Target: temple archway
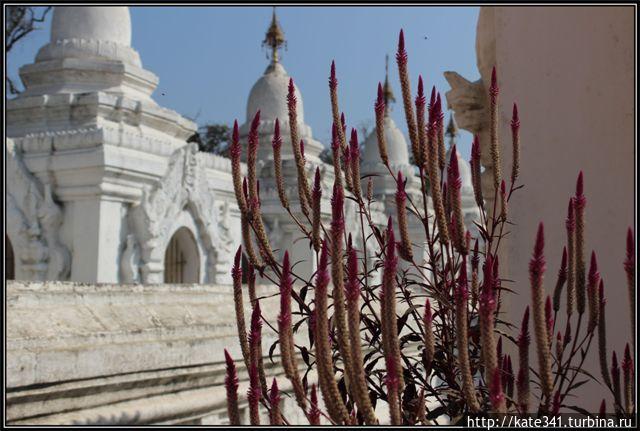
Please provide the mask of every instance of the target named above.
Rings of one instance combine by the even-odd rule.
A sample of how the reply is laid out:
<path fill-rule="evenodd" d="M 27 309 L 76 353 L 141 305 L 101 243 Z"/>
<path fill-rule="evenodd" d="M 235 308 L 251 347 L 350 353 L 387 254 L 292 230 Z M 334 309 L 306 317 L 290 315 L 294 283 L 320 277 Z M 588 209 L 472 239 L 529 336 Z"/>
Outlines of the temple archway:
<path fill-rule="evenodd" d="M 196 241 L 192 232 L 187 227 L 180 227 L 173 235 L 166 248 L 164 262 L 164 283 L 199 283 L 200 279 L 200 258 Z"/>

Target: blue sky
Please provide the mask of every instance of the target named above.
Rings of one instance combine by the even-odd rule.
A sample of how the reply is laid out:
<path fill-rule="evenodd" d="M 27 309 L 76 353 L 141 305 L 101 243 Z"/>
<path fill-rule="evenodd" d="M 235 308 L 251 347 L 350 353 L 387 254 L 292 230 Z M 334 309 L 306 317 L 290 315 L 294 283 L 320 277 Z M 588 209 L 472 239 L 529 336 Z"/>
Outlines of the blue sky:
<path fill-rule="evenodd" d="M 327 145 L 330 134 L 330 111 L 327 82 L 331 61 L 335 59 L 338 73 L 341 109 L 345 112 L 349 126 L 372 123 L 376 84 L 384 79 L 384 54 L 390 54 L 390 79 L 398 100 L 400 92 L 394 55 L 400 28 L 404 29 L 409 57 L 409 66 L 414 94 L 418 74 L 422 74 L 429 89 L 434 84 L 443 94 L 449 87 L 442 74 L 445 70 L 454 70 L 472 81 L 478 79 L 475 55 L 475 33 L 479 7 L 291 7 L 277 7 L 277 14 L 287 40 L 287 50 L 282 53 L 282 62 L 301 90 L 304 100 L 305 118 L 317 139 Z M 144 67 L 159 75 L 160 83 L 154 95 L 156 101 L 202 124 L 210 122 L 231 124 L 235 118 L 244 123 L 248 92 L 267 66 L 266 51 L 260 46 L 271 18 L 271 7 L 144 7 L 131 7 L 133 47 L 139 51 Z M 8 57 L 8 73 L 15 78 L 19 66 L 32 62 L 38 49 L 49 40 L 50 16 L 42 28 L 15 47 Z M 467 132 L 460 137 L 462 154 L 468 157 L 471 137 Z M 393 114 L 398 125 L 405 130 L 401 105 L 396 104 Z"/>

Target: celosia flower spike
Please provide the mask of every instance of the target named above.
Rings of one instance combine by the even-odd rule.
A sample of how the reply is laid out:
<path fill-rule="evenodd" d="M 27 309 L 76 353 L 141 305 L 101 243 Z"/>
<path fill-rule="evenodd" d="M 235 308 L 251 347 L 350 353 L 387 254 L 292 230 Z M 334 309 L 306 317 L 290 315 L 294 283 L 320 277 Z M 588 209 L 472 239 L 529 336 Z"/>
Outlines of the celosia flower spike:
<path fill-rule="evenodd" d="M 332 121 L 336 124 L 337 140 L 339 143 L 340 149 L 343 154 L 347 153 L 347 147 L 345 133 L 346 126 L 344 121 L 344 117 L 341 117 L 339 108 L 337 88 L 337 82 L 335 66 L 335 62 L 332 62 L 329 83 L 331 108 L 332 112 Z M 345 176 L 344 180 L 348 189 L 350 189 L 351 183 L 351 178 L 350 167 L 348 163 L 344 163 L 344 168 Z M 342 185 L 341 171 L 336 171 L 335 182 Z M 334 171 L 335 169 L 335 164 L 336 160 L 334 160 Z"/>
<path fill-rule="evenodd" d="M 587 289 L 589 310 L 589 316 L 588 331 L 592 332 L 595 328 L 598 322 L 598 310 L 599 306 L 598 301 L 598 287 L 600 278 L 595 251 L 592 251 L 590 265 L 589 269 Z"/>
<path fill-rule="evenodd" d="M 624 356 L 621 365 L 623 372 L 624 393 L 624 397 L 625 405 L 624 403 L 625 410 L 627 414 L 633 414 L 633 393 L 634 375 L 634 371 L 633 360 L 631 356 L 629 343 L 627 343 L 625 347 Z"/>
<path fill-rule="evenodd" d="M 436 130 L 438 149 L 438 164 L 440 171 L 444 170 L 446 163 L 446 152 L 444 134 L 444 114 L 442 110 L 442 103 L 440 93 L 437 93 L 435 107 L 433 111 L 434 120 L 436 124 Z"/>
<path fill-rule="evenodd" d="M 492 162 L 492 167 L 494 183 L 494 190 L 498 191 L 499 189 L 502 178 L 501 173 L 501 163 L 500 148 L 498 138 L 498 98 L 499 90 L 497 82 L 497 75 L 495 65 L 492 71 L 491 85 L 489 89 L 490 99 L 490 151 Z"/>
<path fill-rule="evenodd" d="M 529 307 L 527 306 L 524 313 L 517 342 L 519 359 L 519 370 L 516 384 L 517 390 L 517 400 L 520 413 L 526 414 L 529 409 L 530 396 L 529 369 L 529 347 L 530 343 L 529 326 Z"/>
<path fill-rule="evenodd" d="M 492 408 L 492 413 L 506 413 L 506 405 L 505 398 L 502 387 L 502 382 L 501 376 L 499 372 L 495 372 L 491 378 L 489 392 Z"/>
<path fill-rule="evenodd" d="M 330 417 L 335 423 L 342 424 L 349 420 L 349 414 L 342 400 L 335 378 L 332 354 L 332 348 L 330 344 L 328 320 L 328 286 L 330 279 L 328 268 L 329 255 L 329 241 L 325 239 L 322 245 L 315 282 L 315 325 L 314 333 L 316 361 L 319 376 L 318 380 L 325 404 Z M 310 420 L 315 420 L 311 416 Z"/>
<path fill-rule="evenodd" d="M 241 214 L 246 214 L 248 211 L 248 207 L 245 196 L 242 192 L 242 183 L 241 160 L 241 145 L 239 139 L 239 132 L 237 120 L 235 120 L 234 123 L 232 135 L 232 140 L 230 148 L 232 175 L 235 195 Z"/>
<path fill-rule="evenodd" d="M 552 342 L 553 335 L 554 321 L 552 309 L 552 302 L 550 296 L 547 296 L 545 303 L 545 320 L 547 327 L 547 332 L 549 345 L 551 346 Z"/>
<path fill-rule="evenodd" d="M 242 277 L 243 273 L 241 265 L 242 250 L 242 246 L 239 246 L 234 258 L 234 263 L 231 271 L 233 284 L 234 304 L 235 308 L 236 322 L 241 350 L 247 369 L 249 365 L 249 345 L 247 339 L 242 290 Z"/>
<path fill-rule="evenodd" d="M 383 88 L 381 83 L 378 83 L 378 89 L 376 102 L 374 107 L 376 120 L 376 135 L 378 143 L 379 154 L 383 163 L 388 166 L 388 157 L 386 143 L 386 139 L 384 133 L 384 121 L 386 110 Z"/>
<path fill-rule="evenodd" d="M 624 267 L 627 279 L 628 297 L 630 311 L 629 315 L 630 319 L 630 325 L 633 345 L 635 348 L 635 333 L 636 335 L 635 326 L 635 248 L 634 233 L 631 227 L 629 227 L 627 232 L 626 247 L 626 258 L 624 262 Z"/>
<path fill-rule="evenodd" d="M 447 244 L 449 240 L 448 226 L 442 191 L 439 186 L 440 182 L 440 178 L 438 166 L 438 152 L 436 132 L 437 132 L 437 126 L 436 122 L 430 120 L 428 126 L 428 137 L 427 141 L 428 149 L 428 160 L 429 164 L 428 169 L 429 181 L 431 185 L 431 194 L 438 232 L 439 239 L 442 244 Z"/>
<path fill-rule="evenodd" d="M 360 148 L 358 140 L 357 132 L 354 127 L 351 132 L 350 147 L 350 157 L 351 169 L 353 192 L 357 199 L 360 199 L 361 195 L 360 163 Z"/>
<path fill-rule="evenodd" d="M 532 307 L 538 357 L 538 362 L 542 391 L 547 402 L 551 400 L 553 384 L 551 370 L 551 356 L 549 346 L 548 326 L 545 317 L 545 306 L 543 281 L 543 277 L 545 269 L 544 248 L 544 226 L 541 222 L 538 228 L 533 255 L 529 265 L 529 269 L 532 297 Z"/>
<path fill-rule="evenodd" d="M 397 258 L 394 251 L 396 247 L 391 216 L 388 221 L 383 266 L 381 308 L 382 343 L 386 366 L 388 383 L 388 387 L 391 421 L 394 425 L 401 424 L 400 405 L 400 396 L 404 387 L 402 375 L 402 366 L 397 328 L 396 303 L 395 293 L 396 289 L 396 282 L 395 278 L 397 266 Z"/>
<path fill-rule="evenodd" d="M 425 108 L 426 100 L 424 94 L 424 88 L 422 76 L 419 74 L 417 95 L 415 100 L 416 114 L 416 119 L 418 138 L 418 153 L 415 161 L 418 167 L 422 167 L 424 163 L 424 157 L 427 153 L 426 147 Z"/>
<path fill-rule="evenodd" d="M 471 174 L 472 183 L 474 191 L 474 196 L 477 204 L 481 209 L 484 205 L 481 181 L 481 163 L 480 158 L 481 156 L 479 139 L 477 135 L 474 135 L 471 152 L 471 158 L 470 162 Z"/>
<path fill-rule="evenodd" d="M 575 231 L 576 227 L 575 220 L 575 201 L 573 197 L 569 201 L 568 214 L 566 221 L 567 241 L 568 261 L 567 284 L 567 302 L 566 306 L 567 314 L 570 317 L 573 312 L 576 292 L 576 262 L 575 239 Z"/>
<path fill-rule="evenodd" d="M 560 269 L 559 268 L 556 285 L 554 290 L 553 301 L 553 308 L 556 313 L 559 311 L 560 307 L 561 296 L 562 290 L 567 278 L 567 250 L 566 245 L 563 249 L 563 251 Z"/>
<path fill-rule="evenodd" d="M 409 76 L 407 66 L 407 55 L 404 44 L 404 35 L 403 30 L 400 30 L 398 49 L 396 56 L 401 86 L 405 117 L 408 129 L 412 152 L 416 161 L 420 160 L 418 136 L 416 120 L 414 116 Z"/>
<path fill-rule="evenodd" d="M 406 206 L 406 196 L 404 179 L 401 171 L 399 171 L 397 177 L 396 206 L 397 216 L 401 239 L 400 248 L 400 256 L 405 260 L 411 262 L 413 259 L 411 240 L 408 227 L 408 218 Z"/>
<path fill-rule="evenodd" d="M 320 425 L 320 411 L 318 407 L 318 403 L 317 390 L 316 384 L 314 383 L 311 388 L 310 403 L 311 405 L 308 413 L 309 425 Z"/>
<path fill-rule="evenodd" d="M 576 278 L 577 310 L 579 314 L 585 313 L 586 297 L 586 267 L 584 254 L 585 234 L 584 228 L 585 220 L 585 213 L 586 199 L 583 192 L 584 186 L 583 174 L 581 170 L 576 183 L 575 210 L 575 258 Z"/>
<path fill-rule="evenodd" d="M 425 305 L 424 315 L 423 319 L 425 338 L 424 342 L 425 346 L 424 351 L 424 357 L 425 369 L 430 370 L 432 361 L 434 357 L 435 353 L 435 337 L 433 329 L 433 315 L 430 300 L 427 298 Z"/>
<path fill-rule="evenodd" d="M 293 287 L 293 283 L 289 253 L 285 251 L 282 263 L 282 269 L 280 279 L 280 312 L 278 318 L 278 332 L 280 344 L 281 360 L 285 376 L 290 380 L 297 403 L 304 410 L 306 410 L 306 401 L 305 392 L 300 378 L 296 361 L 295 349 L 293 336 L 292 319 L 291 302 Z"/>
<path fill-rule="evenodd" d="M 464 396 L 471 412 L 476 413 L 480 412 L 481 408 L 476 396 L 469 355 L 468 322 L 468 289 L 466 256 L 463 256 L 460 272 L 457 282 L 457 285 L 454 289 L 456 305 L 456 337 L 458 353 L 459 366 L 462 378 Z M 425 312 L 425 333 L 433 334 L 432 327 L 427 327 L 427 317 Z M 430 305 L 427 299 L 426 310 L 430 310 Z M 429 322 L 433 317 L 429 316 Z M 433 355 L 433 351 L 429 354 Z"/>
<path fill-rule="evenodd" d="M 447 183 L 449 187 L 449 200 L 453 219 L 452 223 L 454 228 L 452 234 L 453 243 L 459 253 L 466 255 L 468 251 L 464 239 L 464 234 L 465 230 L 462 210 L 461 191 L 462 182 L 459 171 L 457 150 L 455 144 L 451 147 L 451 154 L 449 162 Z"/>
<path fill-rule="evenodd" d="M 611 374 L 612 388 L 614 396 L 615 404 L 615 408 L 618 412 L 622 404 L 621 388 L 620 377 L 620 369 L 618 365 L 617 353 L 613 350 L 612 357 Z"/>
<path fill-rule="evenodd" d="M 280 411 L 280 404 L 281 398 L 279 390 L 277 383 L 276 378 L 273 378 L 272 384 L 269 395 L 269 404 L 270 408 L 269 412 L 270 424 L 273 425 L 283 425 L 282 417 Z"/>
<path fill-rule="evenodd" d="M 602 277 L 598 287 L 599 309 L 597 330 L 598 328 L 598 343 L 599 361 L 600 369 L 603 380 L 607 386 L 607 387 L 612 388 L 612 383 L 609 375 L 607 349 L 605 308 L 606 302 L 604 295 L 604 285 Z"/>
<path fill-rule="evenodd" d="M 488 252 L 483 267 L 483 283 L 480 295 L 479 306 L 480 333 L 481 339 L 481 351 L 485 368 L 485 380 L 491 382 L 499 364 L 497 354 L 497 349 L 494 331 L 494 314 L 496 306 L 494 272 L 493 273 L 494 262 L 494 257 Z"/>
<path fill-rule="evenodd" d="M 300 209 L 304 215 L 309 216 L 309 207 L 311 199 L 311 195 L 306 175 L 304 158 L 301 150 L 298 132 L 297 101 L 293 79 L 290 77 L 288 89 L 287 100 L 290 134 L 291 144 L 297 170 L 298 190 Z"/>
<path fill-rule="evenodd" d="M 514 103 L 511 123 L 512 137 L 512 163 L 511 184 L 514 185 L 519 175 L 520 142 L 519 132 L 520 126 L 520 122 L 518 112 L 518 108 L 516 103 Z"/>
<path fill-rule="evenodd" d="M 236 368 L 234 362 L 226 348 L 224 349 L 224 353 L 226 365 L 225 387 L 226 391 L 227 411 L 230 425 L 240 425 L 240 418 L 238 406 L 238 384 L 239 382 Z"/>
<path fill-rule="evenodd" d="M 312 193 L 312 243 L 317 253 L 320 249 L 321 243 L 320 245 L 321 209 L 321 200 L 322 196 L 321 179 L 319 167 L 317 167 L 315 172 L 314 183 Z"/>
<path fill-rule="evenodd" d="M 360 291 L 360 283 L 358 277 L 358 265 L 357 252 L 353 246 L 351 234 L 349 234 L 347 252 L 347 277 L 346 292 L 350 351 L 353 362 L 353 375 L 349 377 L 350 381 L 350 386 L 354 395 L 358 410 L 364 419 L 366 424 L 371 425 L 377 424 L 377 420 L 375 414 L 369 395 L 364 367 L 364 363 L 361 344 L 360 333 L 360 309 L 359 305 Z"/>
<path fill-rule="evenodd" d="M 507 199 L 508 199 L 505 180 L 503 179 L 500 186 L 501 213 L 500 218 L 504 221 L 508 220 L 507 219 L 508 213 L 508 204 Z"/>
<path fill-rule="evenodd" d="M 284 177 L 282 171 L 282 161 L 281 157 L 282 139 L 280 133 L 279 119 L 276 119 L 274 127 L 274 134 L 272 140 L 272 144 L 274 159 L 275 180 L 278 194 L 281 204 L 285 209 L 289 209 L 289 203 L 285 188 Z"/>
<path fill-rule="evenodd" d="M 249 387 L 247 396 L 249 404 L 250 414 L 250 421 L 252 425 L 260 425 L 259 404 L 262 394 L 259 371 L 260 366 L 259 363 L 262 358 L 262 352 L 260 347 L 261 343 L 261 332 L 262 328 L 260 304 L 256 301 L 251 318 L 251 324 L 249 341 L 251 346 L 250 353 L 249 382 Z"/>

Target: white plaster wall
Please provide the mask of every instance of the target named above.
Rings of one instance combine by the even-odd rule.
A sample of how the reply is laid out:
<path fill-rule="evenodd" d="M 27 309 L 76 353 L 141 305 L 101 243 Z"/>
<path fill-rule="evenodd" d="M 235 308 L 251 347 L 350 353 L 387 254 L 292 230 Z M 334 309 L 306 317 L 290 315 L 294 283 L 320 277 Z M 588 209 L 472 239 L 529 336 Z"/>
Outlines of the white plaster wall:
<path fill-rule="evenodd" d="M 586 263 L 593 248 L 597 251 L 600 274 L 604 279 L 607 301 L 607 329 L 610 346 L 621 355 L 625 343 L 631 340 L 624 269 L 626 228 L 634 224 L 634 7 L 497 7 L 495 11 L 496 50 L 501 102 L 500 119 L 502 148 L 504 153 L 503 172 L 510 172 L 510 122 L 512 101 L 518 101 L 521 125 L 521 181 L 526 187 L 516 194 L 510 206 L 510 214 L 517 225 L 512 229 L 501 262 L 508 271 L 506 277 L 515 281 L 509 286 L 517 292 L 506 308 L 509 321 L 519 321 L 530 298 L 527 268 L 533 247 L 536 228 L 540 221 L 545 222 L 547 270 L 545 285 L 547 293 L 552 292 L 566 237 L 565 224 L 568 200 L 575 192 L 575 182 L 580 170 L 584 171 L 586 199 Z M 583 392 L 588 407 L 596 411 L 602 396 L 602 388 L 592 385 Z M 600 376 L 595 355 L 588 359 L 589 368 Z"/>

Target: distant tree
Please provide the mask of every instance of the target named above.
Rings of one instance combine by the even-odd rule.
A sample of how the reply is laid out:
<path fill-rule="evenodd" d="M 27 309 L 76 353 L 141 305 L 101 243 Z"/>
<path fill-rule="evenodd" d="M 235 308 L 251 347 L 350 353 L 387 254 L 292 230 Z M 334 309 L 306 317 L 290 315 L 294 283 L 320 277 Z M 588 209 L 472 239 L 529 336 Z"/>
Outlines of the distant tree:
<path fill-rule="evenodd" d="M 7 6 L 5 9 L 5 56 L 19 42 L 32 32 L 40 28 L 36 24 L 44 22 L 49 12 L 52 8 L 51 6 L 45 7 L 21 6 Z M 6 86 L 11 94 L 18 94 L 21 92 L 7 73 L 6 78 Z"/>
<path fill-rule="evenodd" d="M 231 137 L 231 130 L 229 126 L 225 124 L 207 124 L 200 127 L 196 133 L 188 139 L 188 142 L 197 142 L 200 151 L 216 154 L 226 157 L 228 157 L 228 150 Z"/>

